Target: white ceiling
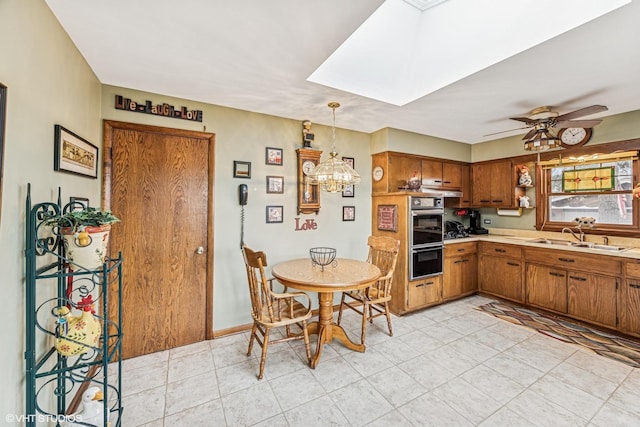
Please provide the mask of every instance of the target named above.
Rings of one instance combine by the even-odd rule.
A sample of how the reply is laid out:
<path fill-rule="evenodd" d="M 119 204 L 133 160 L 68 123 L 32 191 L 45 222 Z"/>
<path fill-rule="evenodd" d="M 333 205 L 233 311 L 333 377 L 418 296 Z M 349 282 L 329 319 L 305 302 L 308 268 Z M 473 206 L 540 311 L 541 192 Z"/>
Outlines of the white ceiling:
<path fill-rule="evenodd" d="M 640 109 L 640 0 L 632 3 L 402 106 L 389 104 L 308 81 L 309 76 L 382 4 L 384 0 L 182 0 L 45 0 L 102 83 L 299 120 L 330 125 L 332 120 L 328 101 L 338 101 L 343 105 L 336 113 L 336 126 L 370 133 L 388 127 L 469 143 L 476 143 L 505 136 L 524 134 L 524 129 L 487 138 L 482 135 L 518 128 L 521 124 L 508 118 L 525 115 L 534 107 L 551 105 L 561 114 L 595 104 L 608 105 L 608 112 L 584 118 L 598 118 Z M 524 19 L 516 25 L 517 31 L 534 32 L 553 20 Z M 496 0 L 484 0 L 489 9 Z M 374 45 L 370 50 L 371 55 L 379 54 Z"/>

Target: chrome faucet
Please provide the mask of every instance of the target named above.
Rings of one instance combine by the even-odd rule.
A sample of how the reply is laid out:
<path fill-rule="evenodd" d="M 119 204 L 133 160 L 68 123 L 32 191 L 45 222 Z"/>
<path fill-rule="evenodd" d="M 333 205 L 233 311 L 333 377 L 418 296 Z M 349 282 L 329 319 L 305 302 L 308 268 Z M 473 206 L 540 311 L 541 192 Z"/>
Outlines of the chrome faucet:
<path fill-rule="evenodd" d="M 574 238 L 580 242 L 584 242 L 584 233 L 580 227 L 576 227 L 579 232 L 579 236 L 575 233 L 573 229 L 568 227 L 564 227 L 561 232 L 562 235 L 564 235 L 565 231 L 569 231 Z"/>

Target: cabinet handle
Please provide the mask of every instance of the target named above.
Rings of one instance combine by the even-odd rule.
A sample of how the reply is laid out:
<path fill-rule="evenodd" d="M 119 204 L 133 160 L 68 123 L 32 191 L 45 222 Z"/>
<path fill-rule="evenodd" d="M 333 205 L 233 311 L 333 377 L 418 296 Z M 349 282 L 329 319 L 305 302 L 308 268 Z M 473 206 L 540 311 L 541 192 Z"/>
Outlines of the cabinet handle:
<path fill-rule="evenodd" d="M 504 201 L 501 199 L 497 199 L 499 200 L 493 200 L 494 203 L 501 203 Z"/>
<path fill-rule="evenodd" d="M 433 285 L 434 283 L 432 280 L 431 282 L 427 282 L 418 284 L 414 287 L 417 287 L 415 288 L 422 287 L 430 285 Z"/>
<path fill-rule="evenodd" d="M 572 279 L 580 281 L 586 281 L 587 279 L 582 277 L 574 276 L 569 276 L 570 279 Z"/>
<path fill-rule="evenodd" d="M 498 248 L 495 248 L 495 251 L 501 253 L 506 253 L 506 250 Z"/>
<path fill-rule="evenodd" d="M 555 272 L 549 272 L 549 275 L 556 277 L 565 277 L 564 274 Z"/>
<path fill-rule="evenodd" d="M 640 284 L 631 284 L 630 282 L 629 287 L 637 289 L 640 289 Z"/>
<path fill-rule="evenodd" d="M 450 181 L 445 181 L 447 180 L 443 181 L 444 183 L 449 184 L 452 182 Z"/>
<path fill-rule="evenodd" d="M 573 259 L 565 258 L 559 257 L 561 258 L 558 258 L 559 261 L 572 263 L 576 261 Z"/>
<path fill-rule="evenodd" d="M 467 259 L 463 259 L 459 260 L 453 262 L 455 263 L 464 263 L 470 261 Z"/>
<path fill-rule="evenodd" d="M 460 248 L 456 250 L 458 251 L 456 252 L 463 252 L 466 250 L 462 248 Z"/>
<path fill-rule="evenodd" d="M 438 183 L 442 183 L 442 180 L 433 180 L 433 182 Z"/>
<path fill-rule="evenodd" d="M 518 263 L 511 262 L 507 262 L 507 265 L 512 266 L 520 267 L 520 264 Z"/>

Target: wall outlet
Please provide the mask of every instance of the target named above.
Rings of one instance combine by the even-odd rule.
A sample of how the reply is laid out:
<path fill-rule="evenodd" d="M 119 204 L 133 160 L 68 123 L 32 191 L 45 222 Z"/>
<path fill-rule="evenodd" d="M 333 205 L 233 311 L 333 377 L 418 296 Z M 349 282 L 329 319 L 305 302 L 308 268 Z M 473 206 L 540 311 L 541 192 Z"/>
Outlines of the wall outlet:
<path fill-rule="evenodd" d="M 492 222 L 492 220 L 490 219 L 483 219 L 483 223 L 486 224 L 491 224 Z"/>

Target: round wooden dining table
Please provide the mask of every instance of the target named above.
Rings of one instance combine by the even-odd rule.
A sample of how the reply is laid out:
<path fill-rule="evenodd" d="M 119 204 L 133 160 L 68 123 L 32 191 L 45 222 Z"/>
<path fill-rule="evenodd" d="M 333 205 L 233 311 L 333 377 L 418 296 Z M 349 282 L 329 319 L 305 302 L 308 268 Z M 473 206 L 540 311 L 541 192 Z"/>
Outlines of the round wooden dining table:
<path fill-rule="evenodd" d="M 319 308 L 318 321 L 312 322 L 308 327 L 309 334 L 317 334 L 318 338 L 315 352 L 311 359 L 310 366 L 315 369 L 321 356 L 324 344 L 332 342 L 334 338 L 340 341 L 349 349 L 361 352 L 365 352 L 365 345 L 353 342 L 347 335 L 344 329 L 333 321 L 333 299 L 334 292 L 362 289 L 372 285 L 381 275 L 379 268 L 373 264 L 357 260 L 340 258 L 336 259 L 334 265 L 328 265 L 323 268 L 313 264 L 309 258 L 305 258 L 287 261 L 274 265 L 271 274 L 286 286 L 305 291 L 318 292 Z"/>

